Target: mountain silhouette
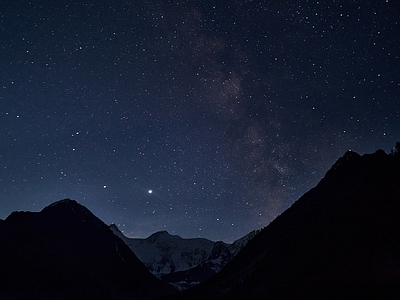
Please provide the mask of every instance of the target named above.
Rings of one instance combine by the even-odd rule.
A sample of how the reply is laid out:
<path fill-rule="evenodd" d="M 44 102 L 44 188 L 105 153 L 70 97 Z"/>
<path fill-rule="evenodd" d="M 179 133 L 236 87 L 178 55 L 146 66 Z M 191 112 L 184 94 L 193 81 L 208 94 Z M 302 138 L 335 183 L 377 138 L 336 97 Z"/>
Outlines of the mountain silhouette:
<path fill-rule="evenodd" d="M 180 295 L 178 299 L 399 299 L 400 291 L 400 154 L 397 147 L 390 155 L 381 150 L 361 156 L 355 152 L 349 151 L 334 164 L 317 186 L 305 194 L 257 235 L 217 274 L 209 280 Z"/>
<path fill-rule="evenodd" d="M 67 199 L 52 204 L 39 212 L 14 212 L 0 223 L 0 299 L 146 299 L 171 292 L 171 288 L 153 276 L 121 239 L 114 235 L 107 225 L 95 216 L 86 208 L 75 201 Z"/>
<path fill-rule="evenodd" d="M 220 272 L 204 282 L 182 293 L 177 293 L 169 286 L 152 275 L 120 237 L 116 236 L 110 228 L 83 206 L 72 200 L 66 199 L 53 203 L 39 212 L 14 212 L 0 222 L 0 299 L 215 299 L 397 299 L 400 294 L 400 142 L 389 155 L 382 150 L 361 156 L 349 150 L 334 164 L 319 183 L 250 240 L 233 259 L 224 266 Z M 159 234 L 171 238 L 165 231 Z"/>

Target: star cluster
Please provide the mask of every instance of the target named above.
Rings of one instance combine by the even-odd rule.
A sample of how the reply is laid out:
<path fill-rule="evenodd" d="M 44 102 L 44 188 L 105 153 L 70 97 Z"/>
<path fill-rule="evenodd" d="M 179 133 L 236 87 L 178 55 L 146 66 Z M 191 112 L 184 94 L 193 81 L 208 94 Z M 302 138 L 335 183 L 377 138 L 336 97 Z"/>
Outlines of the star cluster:
<path fill-rule="evenodd" d="M 56 1 L 23 1 L 4 1 L 0 13 L 0 124 L 0 218 L 5 218 L 12 210 L 39 210 L 53 201 L 68 197 L 85 205 L 106 223 L 116 222 L 126 235 L 144 237 L 158 230 L 165 230 L 186 237 L 202 236 L 215 240 L 233 241 L 250 231 L 266 225 L 318 182 L 336 159 L 349 149 L 362 153 L 372 152 L 379 148 L 389 151 L 400 137 L 399 9 L 394 1 L 233 1 L 221 3 L 213 1 Z"/>

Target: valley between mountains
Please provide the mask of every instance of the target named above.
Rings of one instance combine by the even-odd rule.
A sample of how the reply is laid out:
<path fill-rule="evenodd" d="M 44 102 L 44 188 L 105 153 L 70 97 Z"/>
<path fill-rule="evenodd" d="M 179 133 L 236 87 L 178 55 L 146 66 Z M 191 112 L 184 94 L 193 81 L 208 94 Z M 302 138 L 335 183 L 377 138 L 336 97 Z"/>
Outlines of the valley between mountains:
<path fill-rule="evenodd" d="M 221 241 L 214 242 L 204 238 L 196 238 L 184 239 L 177 235 L 171 235 L 166 231 L 161 231 L 153 234 L 146 239 L 134 238 L 129 238 L 123 235 L 116 225 L 112 224 L 110 228 L 115 234 L 123 240 L 149 270 L 153 274 L 165 282 L 172 285 L 181 291 L 189 288 L 211 277 L 221 270 L 260 230 L 254 230 L 243 237 L 230 244 L 225 243 Z"/>
<path fill-rule="evenodd" d="M 0 299 L 162 299 L 166 300 L 209 299 L 397 299 L 400 294 L 400 142 L 393 150 L 389 155 L 382 150 L 364 156 L 350 150 L 339 158 L 317 185 L 301 197 L 289 208 L 263 229 L 252 232 L 231 244 L 210 241 L 206 239 L 184 239 L 161 230 L 145 239 L 133 239 L 125 237 L 115 225 L 107 225 L 88 209 L 74 200 L 66 199 L 55 202 L 38 212 L 14 211 L 4 220 L 0 220 Z"/>

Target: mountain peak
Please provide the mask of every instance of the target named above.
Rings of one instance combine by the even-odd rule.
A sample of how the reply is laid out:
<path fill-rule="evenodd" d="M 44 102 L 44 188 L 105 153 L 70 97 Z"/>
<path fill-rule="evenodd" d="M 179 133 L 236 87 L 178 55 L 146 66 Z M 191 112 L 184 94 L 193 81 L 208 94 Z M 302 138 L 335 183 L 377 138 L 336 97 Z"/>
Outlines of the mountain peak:
<path fill-rule="evenodd" d="M 72 223 L 77 220 L 81 224 L 91 224 L 97 226 L 102 226 L 103 222 L 97 217 L 87 208 L 74 200 L 68 199 L 64 199 L 55 202 L 45 207 L 40 213 L 47 216 L 47 220 L 51 220 L 55 222 Z"/>
<path fill-rule="evenodd" d="M 64 199 L 55 202 L 43 208 L 41 212 L 19 211 L 14 211 L 5 219 L 9 222 L 19 222 L 20 219 L 28 218 L 28 216 L 31 218 L 36 218 L 38 214 L 56 218 L 61 219 L 67 219 L 72 216 L 79 217 L 80 219 L 84 219 L 89 218 L 98 220 L 86 207 L 78 203 L 77 201 L 69 199 Z"/>
<path fill-rule="evenodd" d="M 171 236 L 172 235 L 167 232 L 169 231 L 164 230 L 162 231 L 158 231 L 153 234 L 154 235 L 160 236 L 165 235 Z"/>
<path fill-rule="evenodd" d="M 378 166 L 386 163 L 386 161 L 390 156 L 384 152 L 381 148 L 373 153 L 361 155 L 351 150 L 346 151 L 344 155 L 337 160 L 327 172 L 325 176 L 330 178 L 334 177 L 338 178 L 351 177 L 349 173 L 356 174 L 362 170 L 366 171 L 374 166 Z"/>
<path fill-rule="evenodd" d="M 353 161 L 360 157 L 360 156 L 358 153 L 351 150 L 347 150 L 344 155 L 337 160 L 331 168 L 331 170 L 336 170 L 351 161 Z"/>
<path fill-rule="evenodd" d="M 77 201 L 73 200 L 66 198 L 68 199 L 63 199 L 55 202 L 43 208 L 42 212 L 46 212 L 50 211 L 55 212 L 57 211 L 62 212 L 71 212 L 84 214 L 86 215 L 91 214 L 90 210 L 88 209 L 84 206 L 78 203 Z"/>
<path fill-rule="evenodd" d="M 0 225 L 0 279 L 2 283 L 0 290 L 0 298 L 13 299 L 17 298 L 44 299 L 75 299 L 84 297 L 86 299 L 146 299 L 173 290 L 155 278 L 138 259 L 123 241 L 112 233 L 106 225 L 85 207 L 70 199 L 64 199 L 51 204 L 39 212 L 14 212 Z"/>
<path fill-rule="evenodd" d="M 83 208 L 87 209 L 82 205 L 77 202 L 77 201 L 67 198 L 55 202 L 45 207 L 42 211 L 48 210 L 49 209 L 53 209 L 57 207 L 68 207 L 71 209 Z"/>
<path fill-rule="evenodd" d="M 172 285 L 179 290 L 185 290 L 207 279 L 211 276 L 220 271 L 224 265 L 234 257 L 256 233 L 256 231 L 252 232 L 231 244 L 227 244 L 221 241 L 216 242 L 203 238 L 183 238 L 178 235 L 172 235 L 165 230 L 156 232 L 144 239 L 140 238 L 128 238 L 121 233 L 115 224 L 110 224 L 110 229 L 126 243 L 151 272 L 163 281 Z"/>
<path fill-rule="evenodd" d="M 175 240 L 179 240 L 183 239 L 179 236 L 177 235 L 172 235 L 165 230 L 161 231 L 159 231 L 154 233 L 147 238 L 146 240 L 153 242 L 154 241 L 166 241 Z"/>

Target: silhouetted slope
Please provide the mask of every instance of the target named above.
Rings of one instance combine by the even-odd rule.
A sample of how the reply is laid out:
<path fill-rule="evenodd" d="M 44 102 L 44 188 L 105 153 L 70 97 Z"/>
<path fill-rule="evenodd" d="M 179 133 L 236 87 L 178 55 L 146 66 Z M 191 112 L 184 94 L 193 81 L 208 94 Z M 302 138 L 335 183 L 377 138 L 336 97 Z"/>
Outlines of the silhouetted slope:
<path fill-rule="evenodd" d="M 109 228 L 86 208 L 74 201 L 66 199 L 55 203 L 45 208 L 40 212 L 14 212 L 5 220 L 0 223 L 0 299 L 146 299 L 150 297 L 170 292 L 170 288 L 153 276 L 126 245 L 123 241 L 114 235 Z"/>
<path fill-rule="evenodd" d="M 400 294 L 400 155 L 388 155 L 379 149 L 376 153 L 362 156 L 349 151 L 334 164 L 317 186 L 308 192 L 250 241 L 235 258 L 210 280 L 181 295 L 181 299 L 372 299 L 396 299 Z"/>

